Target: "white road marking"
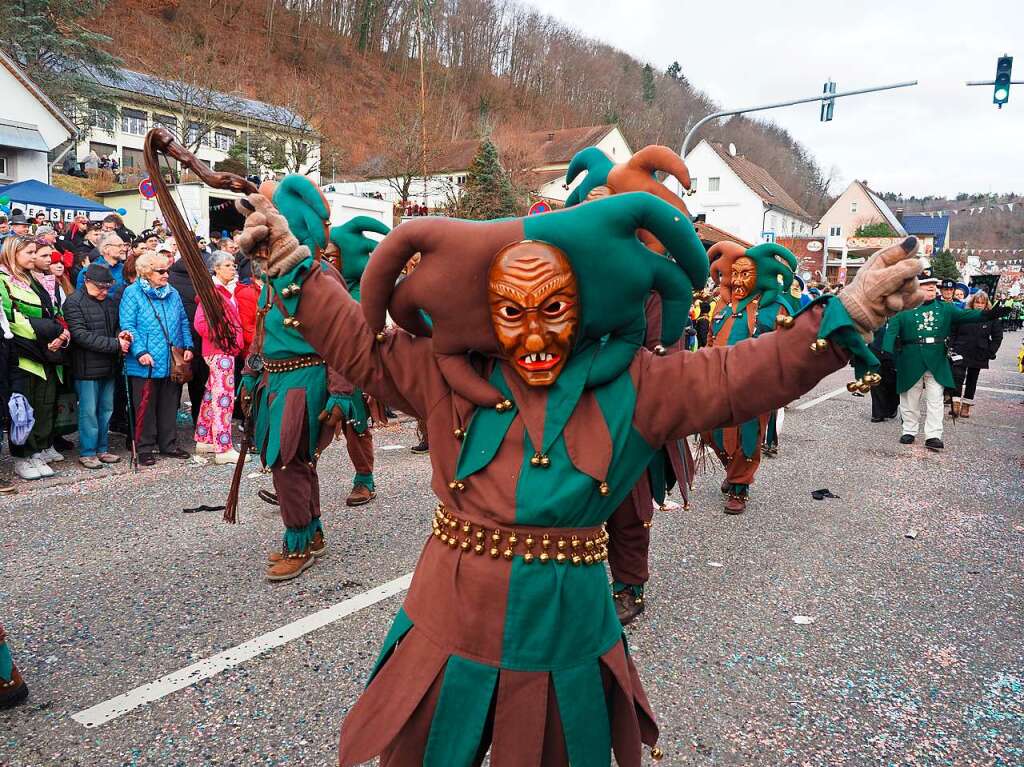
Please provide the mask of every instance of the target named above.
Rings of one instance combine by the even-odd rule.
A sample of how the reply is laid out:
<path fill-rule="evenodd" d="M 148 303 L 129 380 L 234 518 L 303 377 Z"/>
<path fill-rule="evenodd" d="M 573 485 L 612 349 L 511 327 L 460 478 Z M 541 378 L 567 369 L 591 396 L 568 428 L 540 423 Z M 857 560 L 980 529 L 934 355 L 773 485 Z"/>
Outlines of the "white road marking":
<path fill-rule="evenodd" d="M 408 589 L 412 578 L 411 572 L 372 589 L 264 634 L 113 698 L 72 715 L 73 719 L 88 728 L 96 727 L 113 720 L 141 706 L 158 700 L 174 692 L 186 688 L 332 623 Z"/>
<path fill-rule="evenodd" d="M 1016 394 L 1024 394 L 1024 389 L 1012 389 L 994 388 L 982 386 L 978 385 L 976 389 L 980 390 L 999 393 Z"/>
<path fill-rule="evenodd" d="M 831 398 L 847 391 L 846 387 L 844 386 L 807 402 L 797 405 L 792 409 L 799 411 L 806 410 Z"/>
<path fill-rule="evenodd" d="M 403 450 L 407 446 L 401 445 L 385 445 L 378 448 L 383 451 L 388 451 Z"/>

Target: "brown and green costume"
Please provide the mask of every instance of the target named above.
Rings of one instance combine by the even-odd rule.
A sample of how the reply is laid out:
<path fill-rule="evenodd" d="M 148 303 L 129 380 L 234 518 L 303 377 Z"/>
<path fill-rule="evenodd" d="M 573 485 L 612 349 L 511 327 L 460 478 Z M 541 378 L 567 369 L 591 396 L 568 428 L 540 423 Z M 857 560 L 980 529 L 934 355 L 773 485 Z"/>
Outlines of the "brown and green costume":
<path fill-rule="evenodd" d="M 647 194 L 623 194 L 566 211 L 488 223 L 423 219 L 400 225 L 380 244 L 363 278 L 361 308 L 338 281 L 308 259 L 275 283 L 280 288 L 294 280 L 302 289 L 284 300 L 313 348 L 359 387 L 425 420 L 431 439 L 432 488 L 440 504 L 404 604 L 391 628 L 366 690 L 341 727 L 340 763 L 345 767 L 380 756 L 383 766 L 478 765 L 489 748 L 494 766 L 543 765 L 608 766 L 613 752 L 622 767 L 640 765 L 642 744 L 654 745 L 659 733 L 614 611 L 604 566 L 606 538 L 601 527 L 629 493 L 662 445 L 685 435 L 751 419 L 797 397 L 848 360 L 837 347 L 814 355 L 808 350 L 821 329 L 853 327 L 840 302 L 810 306 L 789 330 L 735 346 L 661 357 L 643 350 L 643 303 L 652 289 L 660 293 L 669 328 L 690 307 L 692 286 L 706 280 L 708 262 L 690 224 L 677 210 Z M 582 316 L 575 345 L 564 369 L 551 387 L 528 387 L 496 353 L 485 280 L 493 256 L 505 246 L 526 240 L 547 242 L 566 253 L 578 281 Z M 678 264 L 647 251 L 634 236 L 639 227 L 656 235 Z M 400 269 L 416 251 L 423 255 L 417 271 L 395 287 Z M 384 332 L 386 311 L 402 329 Z M 432 333 L 419 313 L 425 311 L 434 323 Z"/>
<path fill-rule="evenodd" d="M 712 248 L 712 276 L 719 285 L 721 302 L 711 320 L 708 346 L 723 348 L 770 333 L 775 329 L 779 317 L 790 317 L 791 309 L 786 296 L 798 262 L 787 249 L 773 243 L 765 243 L 745 250 L 734 243 L 720 243 Z M 758 469 L 766 437 L 773 445 L 778 439 L 772 435 L 775 412 L 773 408 L 735 426 L 724 426 L 702 433 L 702 442 L 711 446 L 726 469 L 725 489 L 733 496 L 745 497 Z M 728 281 L 732 261 L 744 256 L 754 262 L 757 272 L 755 290 L 741 299 L 733 301 Z M 770 386 L 770 381 L 761 381 L 754 386 Z M 721 256 L 715 259 L 716 249 L 720 250 Z"/>
<path fill-rule="evenodd" d="M 6 635 L 2 625 L 0 625 L 0 709 L 10 707 L 24 700 L 28 694 L 28 688 L 14 662 L 6 640 Z"/>

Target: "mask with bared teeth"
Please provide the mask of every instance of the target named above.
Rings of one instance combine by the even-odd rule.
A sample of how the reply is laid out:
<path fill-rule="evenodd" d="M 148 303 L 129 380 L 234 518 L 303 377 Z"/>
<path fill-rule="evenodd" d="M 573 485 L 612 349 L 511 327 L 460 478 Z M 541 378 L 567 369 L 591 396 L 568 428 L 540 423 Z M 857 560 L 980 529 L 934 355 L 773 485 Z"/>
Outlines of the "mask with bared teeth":
<path fill-rule="evenodd" d="M 496 254 L 488 274 L 488 297 L 493 329 L 501 352 L 522 379 L 530 386 L 547 386 L 554 382 L 563 369 L 571 351 L 579 320 L 579 307 L 577 283 L 566 255 L 554 246 L 539 241 L 524 241 L 506 247 Z"/>

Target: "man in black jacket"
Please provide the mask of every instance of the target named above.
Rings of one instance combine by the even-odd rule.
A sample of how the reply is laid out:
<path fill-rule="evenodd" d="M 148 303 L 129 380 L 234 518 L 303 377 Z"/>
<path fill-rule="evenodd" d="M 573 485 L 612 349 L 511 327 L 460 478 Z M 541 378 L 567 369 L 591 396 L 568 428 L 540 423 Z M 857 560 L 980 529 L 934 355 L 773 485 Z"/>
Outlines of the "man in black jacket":
<path fill-rule="evenodd" d="M 118 305 L 108 295 L 115 282 L 109 267 L 102 261 L 87 266 L 83 288 L 73 293 L 65 302 L 64 313 L 71 335 L 73 377 L 79 401 L 78 418 L 80 464 L 92 470 L 120 460 L 119 456 L 110 452 L 108 428 L 114 404 L 114 396 L 121 355 L 129 350 L 132 338 L 126 331 L 118 332 L 119 324 Z"/>

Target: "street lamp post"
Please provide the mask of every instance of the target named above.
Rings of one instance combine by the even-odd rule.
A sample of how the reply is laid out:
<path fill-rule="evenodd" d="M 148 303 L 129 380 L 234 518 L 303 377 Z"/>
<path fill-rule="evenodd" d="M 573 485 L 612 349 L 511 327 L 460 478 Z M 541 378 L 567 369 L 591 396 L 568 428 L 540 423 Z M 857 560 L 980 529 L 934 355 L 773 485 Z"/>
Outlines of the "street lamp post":
<path fill-rule="evenodd" d="M 807 103 L 830 101 L 837 98 L 908 87 L 917 85 L 918 81 L 914 80 L 892 84 L 834 93 L 827 92 L 810 97 L 747 107 L 738 109 L 717 111 L 706 116 L 697 122 L 688 132 L 683 142 L 679 155 L 685 159 L 689 146 L 697 131 L 706 123 L 717 118 L 773 109 Z M 692 189 L 687 191 L 693 193 Z"/>

